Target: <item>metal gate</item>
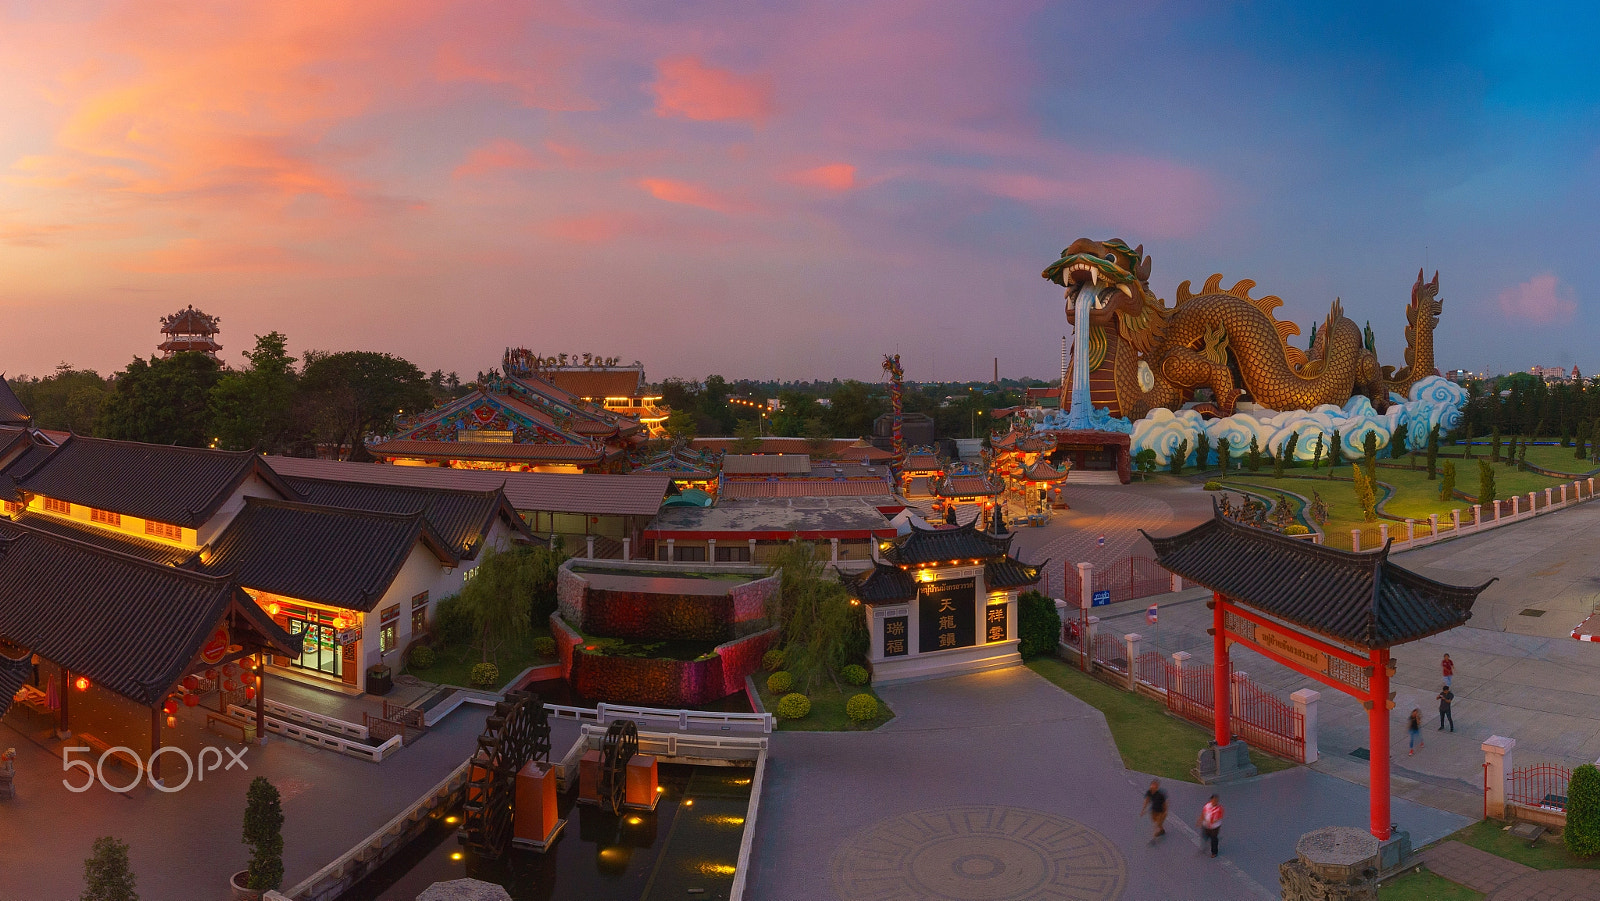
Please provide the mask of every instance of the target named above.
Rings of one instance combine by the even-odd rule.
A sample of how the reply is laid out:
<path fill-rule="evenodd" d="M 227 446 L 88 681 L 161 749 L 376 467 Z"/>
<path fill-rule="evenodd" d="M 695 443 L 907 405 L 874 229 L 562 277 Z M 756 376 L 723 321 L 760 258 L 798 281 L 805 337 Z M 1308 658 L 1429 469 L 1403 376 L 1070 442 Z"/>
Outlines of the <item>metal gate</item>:
<path fill-rule="evenodd" d="M 1229 708 L 1231 733 L 1251 745 L 1278 756 L 1304 763 L 1305 758 L 1304 717 L 1292 705 L 1276 697 L 1247 678 L 1235 674 L 1230 681 L 1232 687 Z M 1203 664 L 1180 667 L 1166 662 L 1167 708 L 1173 713 L 1209 729 L 1215 725 L 1214 666 Z"/>

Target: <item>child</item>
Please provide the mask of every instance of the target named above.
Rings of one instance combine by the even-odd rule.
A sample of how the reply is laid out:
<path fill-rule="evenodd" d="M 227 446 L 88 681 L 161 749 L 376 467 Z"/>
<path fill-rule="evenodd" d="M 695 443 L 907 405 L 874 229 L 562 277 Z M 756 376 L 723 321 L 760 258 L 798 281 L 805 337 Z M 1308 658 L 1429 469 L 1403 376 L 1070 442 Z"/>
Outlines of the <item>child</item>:
<path fill-rule="evenodd" d="M 1415 750 L 1423 745 L 1420 735 L 1420 726 L 1422 720 L 1419 709 L 1414 708 L 1409 717 L 1408 727 L 1410 748 L 1407 755 L 1414 755 Z"/>

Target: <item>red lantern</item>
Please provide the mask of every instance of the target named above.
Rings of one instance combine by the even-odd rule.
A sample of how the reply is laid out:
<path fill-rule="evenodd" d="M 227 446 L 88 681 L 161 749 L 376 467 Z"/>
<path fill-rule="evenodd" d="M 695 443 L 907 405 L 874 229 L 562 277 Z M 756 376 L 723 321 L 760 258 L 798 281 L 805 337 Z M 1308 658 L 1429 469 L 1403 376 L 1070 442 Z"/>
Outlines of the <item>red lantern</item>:
<path fill-rule="evenodd" d="M 74 685 L 77 690 L 81 692 L 86 691 L 90 685 L 89 680 L 81 676 L 74 679 Z"/>
<path fill-rule="evenodd" d="M 172 715 L 176 713 L 178 708 L 176 701 L 169 697 L 164 703 L 163 708 L 164 712 L 168 715 Z"/>
<path fill-rule="evenodd" d="M 215 668 L 208 668 L 205 673 L 206 678 L 214 681 L 217 677 L 217 672 Z"/>
<path fill-rule="evenodd" d="M 231 692 L 236 690 L 238 687 L 237 683 L 232 680 L 228 680 L 223 683 L 224 690 Z"/>
<path fill-rule="evenodd" d="M 188 707 L 193 707 L 198 705 L 198 696 L 194 694 L 186 694 L 184 697 L 184 704 Z"/>
<path fill-rule="evenodd" d="M 256 688 L 249 686 L 245 687 L 245 696 L 246 700 L 254 700 L 256 696 Z"/>
<path fill-rule="evenodd" d="M 190 675 L 185 677 L 182 684 L 185 689 L 190 692 L 197 691 L 199 687 L 199 680 L 195 675 Z"/>

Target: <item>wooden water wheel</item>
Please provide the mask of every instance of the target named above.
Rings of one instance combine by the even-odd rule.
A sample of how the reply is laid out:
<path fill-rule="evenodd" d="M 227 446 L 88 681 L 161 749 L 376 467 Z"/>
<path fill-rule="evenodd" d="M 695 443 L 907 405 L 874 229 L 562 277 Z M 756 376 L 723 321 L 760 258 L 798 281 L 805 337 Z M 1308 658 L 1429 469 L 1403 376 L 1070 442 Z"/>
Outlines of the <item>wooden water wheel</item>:
<path fill-rule="evenodd" d="M 630 720 L 619 720 L 612 722 L 602 740 L 601 755 L 602 759 L 598 790 L 601 806 L 615 814 L 620 814 L 626 797 L 627 762 L 637 753 L 639 741 L 636 724 Z"/>
<path fill-rule="evenodd" d="M 531 760 L 547 761 L 551 747 L 550 728 L 546 709 L 537 695 L 513 690 L 497 703 L 477 741 L 477 750 L 471 760 L 463 810 L 463 829 L 460 839 L 463 844 L 490 858 L 497 858 L 504 852 L 513 823 L 516 774 Z"/>

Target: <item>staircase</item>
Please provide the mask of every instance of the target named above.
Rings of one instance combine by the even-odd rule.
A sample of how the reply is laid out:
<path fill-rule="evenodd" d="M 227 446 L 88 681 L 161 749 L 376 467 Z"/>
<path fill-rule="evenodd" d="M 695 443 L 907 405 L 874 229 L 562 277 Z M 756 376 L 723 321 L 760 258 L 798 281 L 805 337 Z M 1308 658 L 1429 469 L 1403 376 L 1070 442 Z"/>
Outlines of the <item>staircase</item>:
<path fill-rule="evenodd" d="M 1067 481 L 1069 485 L 1120 485 L 1121 481 L 1116 470 L 1085 470 L 1073 469 L 1068 474 Z"/>

